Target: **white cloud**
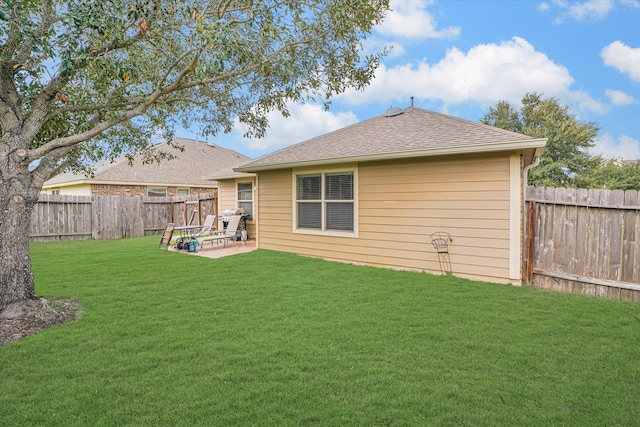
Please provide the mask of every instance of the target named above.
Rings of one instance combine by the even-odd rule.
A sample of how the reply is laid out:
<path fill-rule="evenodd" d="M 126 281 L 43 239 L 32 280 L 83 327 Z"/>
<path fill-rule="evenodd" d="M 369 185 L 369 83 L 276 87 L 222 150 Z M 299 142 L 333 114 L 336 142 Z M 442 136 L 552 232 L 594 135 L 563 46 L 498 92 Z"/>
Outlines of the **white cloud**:
<path fill-rule="evenodd" d="M 442 60 L 431 65 L 424 60 L 417 64 L 406 64 L 388 68 L 383 65 L 377 70 L 374 81 L 363 93 L 349 91 L 340 97 L 345 103 L 360 104 L 376 102 L 389 104 L 393 101 L 406 100 L 411 96 L 421 99 L 440 100 L 447 106 L 471 102 L 476 103 L 483 107 L 493 105 L 500 100 L 505 100 L 518 105 L 524 94 L 533 91 L 577 103 L 584 109 L 601 113 L 605 111 L 607 107 L 584 92 L 569 89 L 574 81 L 567 68 L 554 62 L 522 38 L 514 37 L 513 39 L 499 44 L 483 44 L 475 46 L 465 53 L 455 48 L 450 49 Z"/>
<path fill-rule="evenodd" d="M 433 4 L 433 1 L 409 1 L 393 0 L 389 3 L 391 9 L 377 29 L 380 34 L 391 37 L 399 37 L 411 39 L 418 39 L 422 40 L 432 38 L 453 38 L 460 34 L 460 27 L 449 27 L 441 29 L 437 29 L 437 21 L 427 9 L 429 5 Z"/>
<path fill-rule="evenodd" d="M 391 58 L 398 57 L 404 55 L 405 51 L 403 45 L 395 41 L 387 41 L 376 37 L 365 39 L 363 46 L 363 51 L 366 53 L 371 53 L 381 51 L 385 48 L 389 48 L 386 58 Z"/>
<path fill-rule="evenodd" d="M 609 134 L 605 134 L 596 141 L 596 145 L 591 150 L 592 154 L 601 155 L 607 159 L 637 160 L 640 159 L 640 141 L 626 135 L 622 135 L 617 139 Z"/>
<path fill-rule="evenodd" d="M 297 104 L 289 103 L 288 108 L 291 116 L 285 118 L 277 110 L 268 114 L 269 128 L 266 137 L 259 139 L 254 138 L 250 139 L 242 137 L 244 133 L 238 121 L 233 132 L 233 137 L 254 152 L 270 152 L 338 129 L 356 123 L 358 119 L 353 112 L 340 112 L 335 114 L 329 111 L 325 111 L 321 105 L 309 104 Z"/>
<path fill-rule="evenodd" d="M 622 106 L 635 104 L 639 102 L 632 96 L 621 91 L 617 90 L 607 89 L 605 92 L 611 103 L 615 106 Z"/>
<path fill-rule="evenodd" d="M 613 8 L 613 0 L 589 0 L 582 3 L 571 4 L 567 11 L 568 16 L 578 21 L 593 20 L 603 20 Z"/>
<path fill-rule="evenodd" d="M 604 114 L 608 112 L 611 106 L 606 104 L 591 97 L 587 92 L 579 90 L 573 91 L 568 90 L 564 93 L 560 93 L 555 96 L 567 103 L 574 105 L 578 110 L 587 111 L 599 114 Z"/>
<path fill-rule="evenodd" d="M 551 3 L 544 1 L 539 4 L 538 9 L 543 12 L 549 12 L 554 7 L 559 8 L 559 15 L 553 20 L 557 24 L 562 24 L 566 18 L 578 21 L 599 21 L 605 19 L 615 7 L 631 8 L 636 9 L 640 8 L 640 0 L 589 0 L 578 2 L 573 2 L 562 0 L 551 0 Z"/>
<path fill-rule="evenodd" d="M 629 7 L 637 9 L 640 9 L 640 1 L 636 0 L 620 0 L 621 3 L 626 6 Z"/>
<path fill-rule="evenodd" d="M 619 41 L 615 41 L 610 44 L 601 50 L 601 56 L 605 64 L 614 68 L 620 72 L 627 75 L 633 80 L 640 82 L 640 48 L 633 48 Z"/>

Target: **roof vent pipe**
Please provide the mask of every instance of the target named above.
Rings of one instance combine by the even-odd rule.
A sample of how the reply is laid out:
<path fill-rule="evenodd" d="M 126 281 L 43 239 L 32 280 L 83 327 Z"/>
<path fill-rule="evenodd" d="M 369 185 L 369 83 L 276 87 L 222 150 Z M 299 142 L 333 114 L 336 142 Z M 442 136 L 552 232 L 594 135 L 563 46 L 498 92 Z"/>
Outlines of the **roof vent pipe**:
<path fill-rule="evenodd" d="M 411 107 L 415 106 L 414 105 L 414 96 L 412 96 L 410 97 L 411 103 Z"/>

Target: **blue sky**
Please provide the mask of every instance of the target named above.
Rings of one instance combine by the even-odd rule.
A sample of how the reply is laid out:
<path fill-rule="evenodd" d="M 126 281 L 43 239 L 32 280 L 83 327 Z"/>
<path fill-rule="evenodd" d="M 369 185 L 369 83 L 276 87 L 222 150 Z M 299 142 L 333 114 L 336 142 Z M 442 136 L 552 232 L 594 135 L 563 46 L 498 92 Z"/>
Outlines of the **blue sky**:
<path fill-rule="evenodd" d="M 362 92 L 349 91 L 333 99 L 329 112 L 314 104 L 290 105 L 292 115 L 285 119 L 278 113 L 271 114 L 269 133 L 263 139 L 243 139 L 240 125 L 230 134 L 206 138 L 210 141 L 252 157 L 257 157 L 310 138 L 384 113 L 390 107 L 408 107 L 412 95 L 415 106 L 476 121 L 501 99 L 518 106 L 525 93 L 535 91 L 569 105 L 579 120 L 596 122 L 601 129 L 593 152 L 611 158 L 640 159 L 640 0 L 592 0 L 586 1 L 540 0 L 391 0 L 392 11 L 366 41 L 366 48 L 372 50 L 389 44 L 393 48 L 380 67 L 372 84 Z M 176 136 L 198 139 L 198 129 L 177 132 Z"/>

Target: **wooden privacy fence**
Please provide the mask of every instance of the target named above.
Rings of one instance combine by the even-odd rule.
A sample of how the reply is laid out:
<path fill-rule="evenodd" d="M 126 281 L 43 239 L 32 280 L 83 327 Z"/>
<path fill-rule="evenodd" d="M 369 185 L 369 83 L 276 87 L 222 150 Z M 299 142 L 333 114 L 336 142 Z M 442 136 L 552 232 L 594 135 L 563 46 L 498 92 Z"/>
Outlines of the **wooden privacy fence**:
<path fill-rule="evenodd" d="M 31 230 L 30 236 L 32 241 L 76 240 L 93 239 L 114 239 L 141 236 L 160 233 L 171 221 L 177 226 L 191 224 L 201 224 L 206 216 L 217 214 L 217 200 L 214 192 L 198 195 L 166 198 L 125 196 L 85 196 L 41 195 L 32 215 Z"/>
<path fill-rule="evenodd" d="M 638 247 L 640 240 L 640 194 L 634 190 L 599 190 L 527 187 L 525 198 L 525 279 L 539 287 L 624 300 L 640 302 L 640 251 Z"/>

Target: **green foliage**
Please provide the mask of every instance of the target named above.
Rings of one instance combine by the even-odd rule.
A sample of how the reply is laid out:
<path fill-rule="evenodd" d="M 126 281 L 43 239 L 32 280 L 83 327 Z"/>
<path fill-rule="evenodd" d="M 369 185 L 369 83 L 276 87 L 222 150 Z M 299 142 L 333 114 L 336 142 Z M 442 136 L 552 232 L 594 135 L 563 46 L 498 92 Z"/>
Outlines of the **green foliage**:
<path fill-rule="evenodd" d="M 384 51 L 366 55 L 362 41 L 388 10 L 388 0 L 190 0 L 184 1 L 162 0 L 0 0 L 0 158 L 3 162 L 0 183 L 0 249 L 4 261 L 8 250 L 25 265 L 0 261 L 0 308 L 35 294 L 28 247 L 29 216 L 45 181 L 65 170 L 84 170 L 86 165 L 139 151 L 145 163 L 170 157 L 165 151 L 149 149 L 157 140 L 170 140 L 175 126 L 199 126 L 201 135 L 230 131 L 238 119 L 250 137 L 260 137 L 266 133 L 268 113 L 277 109 L 287 116 L 287 102 L 321 101 L 328 105 L 328 98 L 349 88 L 364 88 L 370 81 Z"/>
<path fill-rule="evenodd" d="M 587 178 L 587 188 L 617 189 L 624 190 L 640 190 L 640 161 L 630 162 L 623 162 L 616 160 L 610 160 L 606 162 Z"/>
<path fill-rule="evenodd" d="M 483 123 L 538 138 L 549 138 L 541 157 L 540 165 L 531 171 L 529 177 L 529 185 L 555 187 L 585 187 L 589 181 L 589 176 L 600 166 L 601 157 L 589 154 L 588 149 L 594 146 L 594 141 L 599 129 L 594 122 L 579 122 L 568 106 L 562 105 L 554 98 L 542 99 L 541 94 L 529 93 L 522 98 L 522 107 L 518 110 L 505 101 L 499 102 L 496 107 L 490 108 L 490 112 L 481 119 Z"/>
<path fill-rule="evenodd" d="M 343 264 L 263 250 L 216 260 L 156 249 L 160 236 L 130 239 L 32 244 L 32 259 L 41 294 L 50 299 L 75 297 L 83 306 L 82 317 L 0 348 L 0 424 L 11 426 L 36 425 L 325 425 L 400 426 L 635 425 L 640 417 L 640 365 L 638 361 L 640 305 L 439 276 Z"/>
<path fill-rule="evenodd" d="M 362 40 L 382 18 L 388 7 L 387 0 L 269 0 L 257 2 L 249 0 L 116 1 L 4 0 L 0 6 L 0 77 L 3 87 L 12 94 L 0 100 L 0 109 L 17 111 L 16 117 L 0 116 L 2 134 L 24 134 L 23 148 L 30 149 L 27 161 L 44 160 L 32 175 L 37 185 L 65 167 L 74 166 L 146 147 L 156 134 L 169 138 L 174 126 L 201 126 L 201 133 L 214 134 L 231 130 L 237 117 L 245 126 L 247 136 L 262 137 L 268 126 L 266 115 L 275 108 L 287 115 L 286 101 L 326 100 L 350 87 L 361 88 L 368 84 L 383 52 L 365 56 Z"/>
<path fill-rule="evenodd" d="M 482 123 L 514 132 L 523 133 L 523 123 L 519 111 L 506 101 L 499 101 L 495 107 L 490 107 L 490 112 L 484 116 L 481 120 Z"/>

